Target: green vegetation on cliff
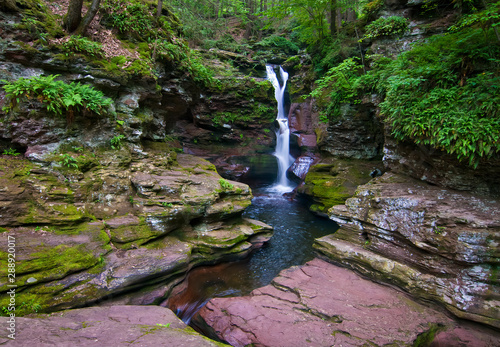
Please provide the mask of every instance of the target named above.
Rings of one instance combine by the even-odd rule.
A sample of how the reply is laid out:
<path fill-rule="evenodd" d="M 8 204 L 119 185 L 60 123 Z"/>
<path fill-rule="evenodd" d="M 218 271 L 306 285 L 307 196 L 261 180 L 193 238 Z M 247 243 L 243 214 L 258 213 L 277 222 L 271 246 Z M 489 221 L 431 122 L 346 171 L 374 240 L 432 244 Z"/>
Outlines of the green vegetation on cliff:
<path fill-rule="evenodd" d="M 318 81 L 310 96 L 316 98 L 323 109 L 323 119 L 327 121 L 340 117 L 342 104 L 359 103 L 364 96 L 376 93 L 382 97 L 381 117 L 390 127 L 394 137 L 399 140 L 410 140 L 419 145 L 428 145 L 454 155 L 460 160 L 464 160 L 476 168 L 480 161 L 496 156 L 500 151 L 500 120 L 499 116 L 500 92 L 500 38 L 496 27 L 500 24 L 500 1 L 475 10 L 464 16 L 444 33 L 431 36 L 425 41 L 414 44 L 411 49 L 399 54 L 392 59 L 378 54 L 362 56 L 351 56 L 328 70 Z M 371 39 L 383 36 L 403 33 L 407 27 L 403 18 L 390 17 L 386 19 L 379 19 L 366 26 L 364 39 Z"/>

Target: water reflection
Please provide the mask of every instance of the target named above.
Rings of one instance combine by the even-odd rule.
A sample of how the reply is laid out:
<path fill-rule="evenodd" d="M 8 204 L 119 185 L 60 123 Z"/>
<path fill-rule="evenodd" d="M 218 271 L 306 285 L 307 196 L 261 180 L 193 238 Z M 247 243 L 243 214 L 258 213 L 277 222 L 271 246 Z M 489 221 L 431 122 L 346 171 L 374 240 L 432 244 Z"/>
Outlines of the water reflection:
<path fill-rule="evenodd" d="M 315 256 L 312 247 L 313 239 L 335 232 L 338 227 L 334 222 L 320 218 L 309 212 L 304 204 L 294 200 L 290 200 L 280 195 L 271 195 L 257 191 L 251 205 L 244 213 L 244 217 L 260 220 L 274 227 L 274 234 L 270 241 L 262 248 L 243 261 L 196 268 L 191 271 L 184 282 L 176 288 L 168 300 L 162 305 L 168 307 L 178 314 L 187 324 L 193 315 L 209 300 L 214 297 L 237 296 L 246 295 L 255 289 L 269 284 L 280 271 L 291 266 L 304 264 Z"/>

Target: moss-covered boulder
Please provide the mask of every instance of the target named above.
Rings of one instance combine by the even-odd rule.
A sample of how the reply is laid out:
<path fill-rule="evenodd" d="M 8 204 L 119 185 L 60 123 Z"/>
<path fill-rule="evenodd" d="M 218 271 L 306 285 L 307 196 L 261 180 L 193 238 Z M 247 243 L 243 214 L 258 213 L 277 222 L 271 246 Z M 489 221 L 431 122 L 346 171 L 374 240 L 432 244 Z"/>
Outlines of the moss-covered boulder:
<path fill-rule="evenodd" d="M 382 163 L 377 161 L 349 160 L 336 159 L 334 160 L 326 160 L 310 167 L 303 184 L 298 187 L 298 192 L 303 195 L 309 198 L 313 201 L 310 210 L 321 215 L 325 215 L 330 207 L 343 204 L 348 198 L 352 196 L 359 185 L 366 183 L 371 179 L 370 173 L 379 168 L 382 168 Z"/>

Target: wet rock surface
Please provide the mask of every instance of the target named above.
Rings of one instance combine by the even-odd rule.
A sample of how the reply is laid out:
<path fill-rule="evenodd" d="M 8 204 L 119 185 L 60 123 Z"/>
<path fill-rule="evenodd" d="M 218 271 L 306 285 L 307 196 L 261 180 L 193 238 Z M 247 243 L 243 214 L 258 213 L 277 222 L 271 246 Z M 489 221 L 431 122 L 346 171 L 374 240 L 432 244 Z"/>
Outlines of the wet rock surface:
<path fill-rule="evenodd" d="M 253 291 L 250 296 L 242 297 L 213 299 L 200 311 L 200 315 L 219 337 L 234 346 L 245 346 L 251 344 L 255 346 L 348 346 L 387 345 L 410 346 L 429 337 L 431 341 L 435 333 L 446 329 L 448 338 L 456 338 L 460 341 L 454 332 L 456 323 L 444 314 L 413 301 L 404 294 L 392 288 L 371 282 L 348 270 L 318 259 L 314 259 L 302 266 L 284 270 L 273 280 L 272 284 Z M 464 328 L 474 346 L 495 346 L 497 335 L 488 331 L 471 333 L 468 328 Z"/>
<path fill-rule="evenodd" d="M 16 331 L 15 340 L 8 338 L 8 334 L 4 328 L 0 334 L 0 344 L 7 346 L 73 346 L 77 347 L 90 346 L 129 346 L 133 345 L 144 346 L 159 346 L 164 345 L 184 347 L 221 346 L 225 345 L 208 339 L 196 333 L 181 321 L 168 309 L 156 306 L 115 306 L 111 307 L 96 307 L 57 312 L 49 315 L 37 315 L 29 318 L 25 317 L 16 319 Z M 0 321 L 3 326 L 7 326 L 7 317 L 0 317 Z"/>
<path fill-rule="evenodd" d="M 416 297 L 436 302 L 458 317 L 468 319 L 495 327 L 500 327 L 500 307 L 499 302 L 500 288 L 498 280 L 498 245 L 500 241 L 500 203 L 488 196 L 481 196 L 435 186 L 404 176 L 392 173 L 387 173 L 357 188 L 356 194 L 342 205 L 332 207 L 329 211 L 330 218 L 342 226 L 337 233 L 317 240 L 316 247 L 326 257 L 378 281 L 395 285 L 407 291 Z"/>

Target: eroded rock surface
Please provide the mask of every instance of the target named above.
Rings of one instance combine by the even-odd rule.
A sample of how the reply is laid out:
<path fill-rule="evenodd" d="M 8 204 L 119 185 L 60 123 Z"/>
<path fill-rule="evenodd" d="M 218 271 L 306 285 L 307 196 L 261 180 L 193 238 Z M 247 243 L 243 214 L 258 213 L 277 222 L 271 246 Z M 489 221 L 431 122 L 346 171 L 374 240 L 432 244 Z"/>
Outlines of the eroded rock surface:
<path fill-rule="evenodd" d="M 106 308 L 96 307 L 64 311 L 46 315 L 38 315 L 28 318 L 17 318 L 15 340 L 8 337 L 9 332 L 3 328 L 0 334 L 0 344 L 6 346 L 72 346 L 76 347 L 91 346 L 161 346 L 165 345 L 178 347 L 227 346 L 224 344 L 215 342 L 198 334 L 179 320 L 171 311 L 165 308 L 156 306 L 115 306 Z M 1 326 L 7 326 L 7 317 L 0 317 Z"/>
<path fill-rule="evenodd" d="M 287 346 L 348 346 L 385 345 L 412 346 L 414 342 L 433 337 L 435 333 L 441 330 L 450 329 L 450 339 L 456 326 L 454 322 L 444 314 L 415 302 L 402 293 L 392 288 L 371 282 L 348 270 L 318 259 L 314 259 L 302 266 L 284 270 L 273 280 L 272 284 L 253 291 L 250 296 L 242 297 L 212 299 L 200 312 L 206 323 L 214 329 L 218 337 L 235 346 Z M 490 332 L 486 332 L 473 339 L 471 346 L 494 346 L 497 336 Z"/>
<path fill-rule="evenodd" d="M 251 203 L 252 193 L 247 185 L 222 179 L 217 173 L 214 166 L 205 160 L 188 155 L 177 155 L 160 144 L 160 148 L 146 147 L 138 153 L 124 149 L 104 152 L 83 152 L 75 161 L 77 168 L 61 166 L 56 155 L 47 155 L 40 164 L 21 158 L 0 157 L 0 238 L 3 257 L 7 259 L 8 239 L 15 238 L 16 266 L 15 282 L 9 282 L 7 266 L 0 270 L 0 292 L 7 292 L 9 283 L 17 285 L 17 301 L 28 303 L 18 307 L 18 315 L 36 310 L 51 311 L 76 307 L 110 299 L 123 303 L 150 304 L 163 301 L 171 288 L 191 267 L 202 264 L 211 264 L 227 259 L 237 259 L 245 256 L 269 239 L 272 228 L 262 223 L 241 217 L 242 212 Z M 139 294 L 121 298 L 121 293 L 140 290 Z M 91 158 L 93 164 L 85 167 L 87 160 L 79 157 Z M 7 306 L 7 296 L 3 296 L 0 305 Z M 77 154 L 69 152 L 68 156 L 77 158 Z"/>
<path fill-rule="evenodd" d="M 398 286 L 416 297 L 440 303 L 456 316 L 500 328 L 500 289 L 498 277 L 500 232 L 500 204 L 497 200 L 439 187 L 396 174 L 388 173 L 358 188 L 355 195 L 346 201 L 345 205 L 334 206 L 329 211 L 330 217 L 342 226 L 337 233 L 317 240 L 316 248 L 328 258 L 358 271 L 371 278 Z"/>

